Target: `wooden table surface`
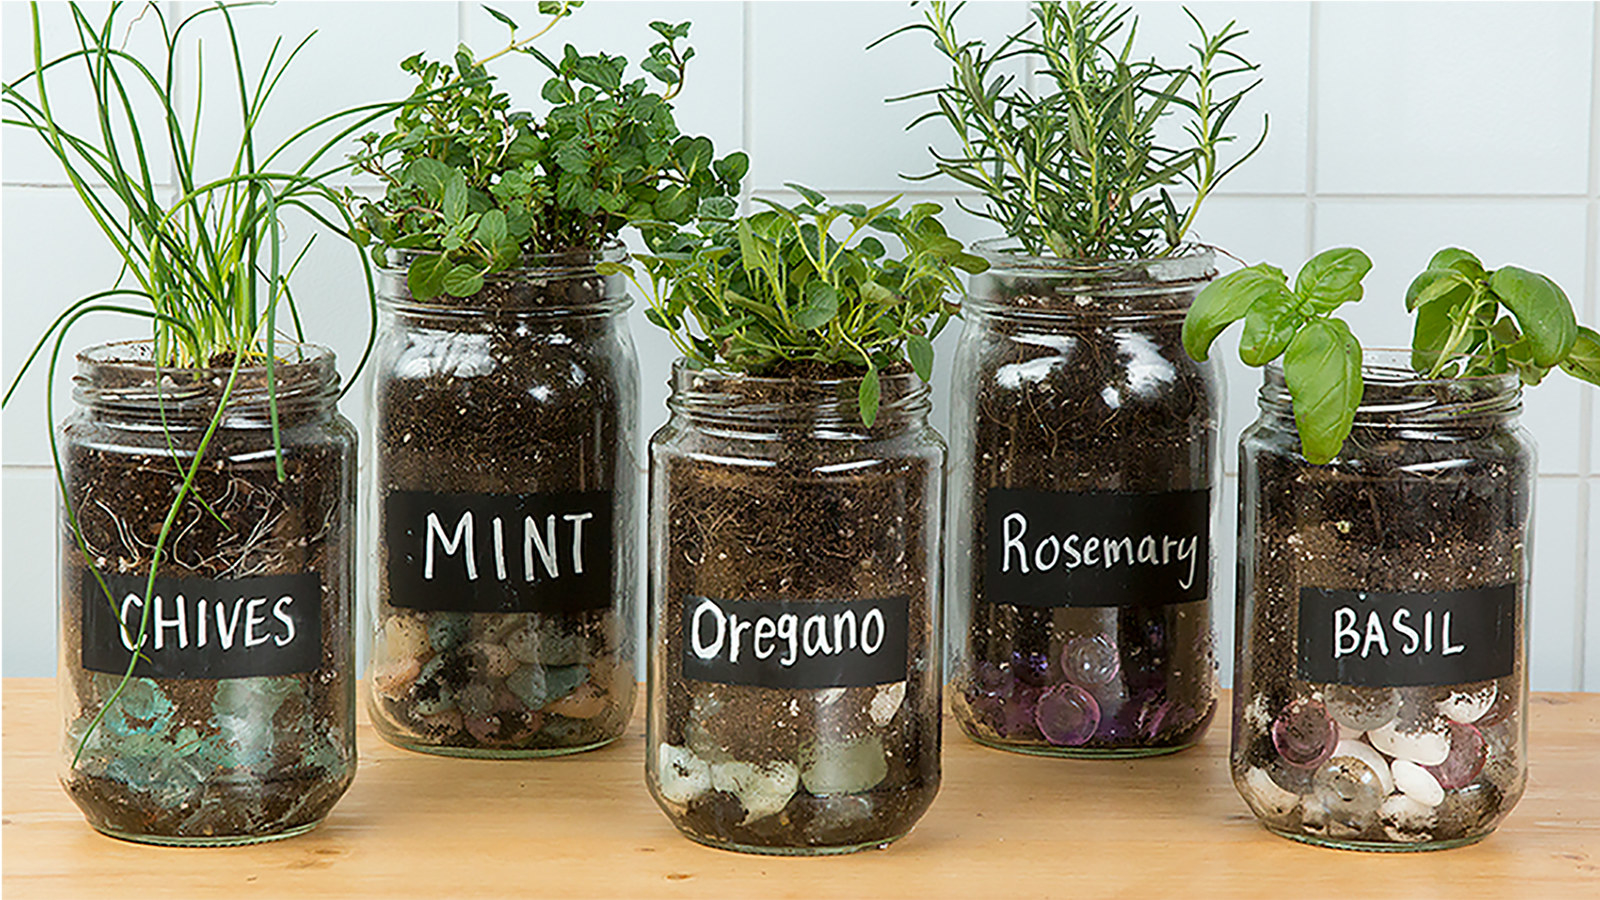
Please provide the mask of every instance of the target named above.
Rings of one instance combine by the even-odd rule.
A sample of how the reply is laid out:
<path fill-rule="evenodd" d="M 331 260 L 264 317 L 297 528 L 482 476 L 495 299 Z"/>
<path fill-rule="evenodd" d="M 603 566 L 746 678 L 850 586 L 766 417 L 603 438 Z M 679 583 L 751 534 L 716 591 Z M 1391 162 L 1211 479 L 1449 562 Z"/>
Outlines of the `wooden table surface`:
<path fill-rule="evenodd" d="M 1528 793 L 1498 832 L 1473 847 L 1435 853 L 1373 854 L 1312 848 L 1273 836 L 1258 826 L 1227 777 L 1225 724 L 1189 752 L 1148 761 L 1098 762 L 1038 759 L 984 749 L 964 739 L 948 721 L 943 789 L 928 815 L 908 837 L 887 849 L 834 858 L 789 859 L 749 856 L 705 848 L 678 836 L 642 785 L 642 721 L 636 718 L 625 738 L 598 752 L 552 760 L 507 762 L 443 759 L 402 751 L 383 743 L 361 717 L 359 777 L 325 823 L 307 836 L 252 847 L 201 850 L 148 847 L 106 838 L 91 830 L 56 783 L 57 718 L 52 680 L 7 679 L 3 684 L 3 885 L 6 898 L 321 897 L 598 897 L 673 896 L 699 898 L 988 897 L 1273 898 L 1600 898 L 1600 694 L 1535 694 L 1532 704 Z"/>

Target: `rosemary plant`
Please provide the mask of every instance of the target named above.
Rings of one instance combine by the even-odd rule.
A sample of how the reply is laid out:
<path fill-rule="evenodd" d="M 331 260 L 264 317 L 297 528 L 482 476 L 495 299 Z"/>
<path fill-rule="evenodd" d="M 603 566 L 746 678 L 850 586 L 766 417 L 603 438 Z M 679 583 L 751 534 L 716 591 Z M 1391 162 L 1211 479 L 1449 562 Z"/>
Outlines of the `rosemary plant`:
<path fill-rule="evenodd" d="M 386 265 L 392 251 L 411 251 L 407 286 L 416 299 L 471 296 L 482 288 L 484 276 L 518 266 L 527 255 L 599 248 L 631 223 L 640 228 L 648 246 L 671 234 L 674 226 L 688 221 L 706 199 L 736 195 L 749 163 L 741 152 L 716 161 L 710 139 L 679 134 L 670 103 L 682 87 L 693 49 L 677 44 L 689 33 L 689 24 L 651 23 L 661 38 L 640 65 L 662 88 L 652 92 L 643 77 L 626 81 L 627 59 L 602 53 L 583 55 L 568 43 L 557 61 L 532 44 L 581 3 L 545 2 L 537 7 L 548 20 L 532 37 L 518 38 L 516 22 L 498 10 L 486 10 L 511 30 L 507 46 L 479 60 L 463 45 L 450 65 L 413 55 L 400 65 L 419 79 L 415 94 L 388 132 L 363 135 L 355 164 L 382 180 L 387 193 L 375 203 L 351 197 L 361 221 L 358 240 L 374 239 L 373 258 Z M 511 53 L 533 57 L 548 73 L 541 95 L 551 106 L 542 120 L 525 110 L 512 110 L 509 95 L 498 90 L 486 63 Z"/>
<path fill-rule="evenodd" d="M 647 319 L 664 329 L 691 364 L 763 375 L 786 375 L 811 368 L 862 376 L 858 399 L 863 422 L 873 424 L 880 400 L 880 372 L 905 362 L 925 381 L 932 376 L 933 341 L 955 311 L 943 296 L 962 289 L 957 270 L 976 273 L 987 269 L 987 262 L 966 252 L 935 218 L 941 206 L 918 202 L 905 211 L 895 208 L 898 196 L 876 206 L 828 203 L 822 193 L 790 183 L 803 201 L 793 207 L 757 197 L 768 208 L 747 217 L 734 217 L 731 199 L 709 204 L 696 229 L 662 242 L 660 253 L 637 257 L 649 283 L 642 283 L 629 267 L 609 263 L 606 270 L 626 272 L 648 299 Z M 893 237 L 904 249 L 904 256 L 894 257 L 876 236 L 862 234 L 869 229 Z M 845 232 L 841 239 L 833 236 L 836 224 Z"/>
<path fill-rule="evenodd" d="M 874 43 L 908 32 L 924 32 L 952 67 L 949 84 L 895 98 L 891 102 L 932 97 L 936 106 L 917 117 L 908 129 L 930 120 L 944 120 L 958 139 L 959 149 L 947 155 L 931 149 L 935 170 L 909 179 L 917 182 L 943 174 L 982 194 L 982 209 L 962 208 L 995 222 L 1029 254 L 1086 259 L 1119 259 L 1171 254 L 1181 247 L 1201 205 L 1221 181 L 1261 147 L 1268 129 L 1265 115 L 1260 137 L 1248 151 L 1225 165 L 1220 152 L 1237 137 L 1226 129 L 1240 102 L 1260 79 L 1234 89 L 1233 85 L 1258 68 L 1231 47 L 1245 32 L 1230 24 L 1212 34 L 1186 9 L 1198 32 L 1191 63 L 1175 67 L 1133 56 L 1137 22 L 1128 9 L 1101 2 L 1035 3 L 1030 24 L 995 46 L 957 36 L 956 17 L 966 3 L 932 2 L 922 22 L 900 28 Z M 1183 144 L 1170 147 L 1157 138 L 1157 123 L 1173 111 L 1185 115 Z M 1180 209 L 1168 189 L 1176 186 L 1194 194 L 1189 207 Z M 1025 64 L 1034 74 L 1031 88 L 1016 74 Z"/>
<path fill-rule="evenodd" d="M 192 490 L 244 366 L 265 366 L 278 478 L 285 479 L 276 405 L 276 368 L 281 316 L 289 315 L 288 337 L 305 340 L 290 281 L 311 242 L 292 254 L 284 242 L 284 215 L 299 210 L 342 236 L 354 225 L 327 179 L 348 164 L 319 168 L 331 149 L 397 106 L 392 103 L 358 107 L 320 118 L 274 146 L 258 142 L 254 130 L 280 78 L 311 37 L 289 47 L 277 39 L 259 73 L 247 72 L 234 19 L 235 4 L 216 3 L 171 23 L 158 4 L 149 4 L 130 22 L 122 3 L 113 3 L 99 22 L 74 3 L 69 6 L 78 46 L 51 58 L 45 53 L 37 3 L 32 8 L 32 70 L 0 86 L 6 111 L 3 124 L 33 131 L 52 152 L 75 192 L 121 261 L 121 275 L 113 286 L 70 303 L 42 335 L 5 394 L 6 402 L 47 346 L 46 420 L 55 421 L 51 391 L 64 342 L 76 323 L 90 314 L 116 313 L 150 320 L 156 366 L 182 379 L 184 371 L 217 367 L 229 370 L 217 409 L 191 457 L 173 455 L 182 478 L 153 547 L 136 647 L 145 647 L 155 581 L 180 512 L 191 499 L 211 510 Z M 238 108 L 227 112 L 238 129 L 238 143 L 224 170 L 200 171 L 198 145 L 202 109 L 179 107 L 176 88 L 178 57 L 188 29 L 205 16 L 222 18 L 233 65 L 225 76 L 236 84 Z M 77 76 L 87 81 L 96 117 L 92 130 L 71 132 L 58 121 L 53 101 L 59 80 Z M 68 491 L 55 431 L 47 424 L 58 485 L 73 534 L 108 603 L 116 602 L 90 556 Z M 161 31 L 162 58 L 146 61 L 120 48 L 127 31 L 144 21 Z M 170 151 L 176 183 L 169 190 L 150 158 L 162 144 Z M 89 734 L 127 686 L 140 655 L 135 652 L 118 687 L 89 728 Z M 136 98 L 152 98 L 162 117 L 153 121 L 135 114 Z M 376 323 L 376 298 L 364 253 L 356 251 L 366 273 L 371 322 Z M 290 152 L 305 154 L 300 165 L 278 167 Z"/>

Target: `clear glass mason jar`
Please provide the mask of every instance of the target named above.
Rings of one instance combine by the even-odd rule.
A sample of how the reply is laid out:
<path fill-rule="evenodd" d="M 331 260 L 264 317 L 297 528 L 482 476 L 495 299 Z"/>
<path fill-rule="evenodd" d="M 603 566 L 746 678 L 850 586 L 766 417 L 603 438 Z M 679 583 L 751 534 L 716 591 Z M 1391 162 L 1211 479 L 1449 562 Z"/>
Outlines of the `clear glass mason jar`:
<path fill-rule="evenodd" d="M 409 749 L 454 756 L 506 758 L 557 755 L 600 747 L 621 735 L 634 709 L 638 380 L 636 355 L 626 317 L 629 300 L 623 275 L 598 275 L 596 264 L 626 260 L 622 247 L 530 258 L 524 268 L 490 277 L 478 295 L 411 299 L 403 267 L 382 273 L 380 335 L 375 353 L 372 503 L 375 579 L 369 708 L 376 729 L 386 740 Z"/>
<path fill-rule="evenodd" d="M 1024 256 L 990 240 L 977 246 L 992 267 L 972 278 L 952 378 L 948 615 L 952 646 L 952 704 L 957 719 L 971 739 L 999 749 L 1054 756 L 1127 757 L 1173 752 L 1197 742 L 1214 715 L 1217 692 L 1211 613 L 1211 536 L 1220 465 L 1217 443 L 1222 386 L 1219 366 L 1190 360 L 1181 343 L 1182 320 L 1195 295 L 1215 274 L 1211 252 L 1198 250 L 1175 258 L 1097 263 Z"/>
<path fill-rule="evenodd" d="M 1522 397 L 1517 375 L 1429 380 L 1412 371 L 1406 353 L 1369 350 L 1364 361 L 1365 393 L 1341 455 L 1326 465 L 1312 465 L 1302 457 L 1290 399 L 1279 367 L 1268 366 L 1260 394 L 1261 417 L 1240 438 L 1240 545 L 1232 768 L 1237 789 L 1267 828 L 1298 841 L 1352 849 L 1413 850 L 1454 847 L 1482 839 L 1520 799 L 1526 779 L 1526 611 L 1535 450 L 1518 421 Z"/>
<path fill-rule="evenodd" d="M 99 345 L 78 355 L 74 411 L 59 429 L 67 503 L 60 510 L 59 690 L 64 717 L 61 782 L 95 829 L 116 837 L 155 844 L 222 847 L 292 836 L 315 827 L 345 791 L 354 775 L 353 557 L 355 528 L 356 434 L 336 408 L 339 380 L 332 351 L 314 345 L 277 345 L 276 390 L 284 479 L 277 476 L 265 366 L 241 366 L 219 426 L 207 442 L 206 433 L 232 372 L 230 359 L 196 370 L 157 367 L 148 341 Z M 173 501 L 201 446 L 204 456 L 159 556 L 153 593 L 146 593 L 154 553 Z M 144 656 L 125 685 L 122 678 L 137 646 Z"/>
<path fill-rule="evenodd" d="M 911 373 L 883 376 L 881 406 L 872 427 L 861 423 L 856 399 L 859 379 L 820 380 L 759 377 L 691 369 L 681 360 L 673 370 L 669 421 L 651 439 L 649 659 L 646 774 L 650 791 L 669 818 L 687 837 L 718 848 L 791 856 L 839 853 L 884 845 L 906 834 L 927 809 L 939 787 L 941 708 L 939 603 L 942 440 L 927 422 L 931 390 Z"/>

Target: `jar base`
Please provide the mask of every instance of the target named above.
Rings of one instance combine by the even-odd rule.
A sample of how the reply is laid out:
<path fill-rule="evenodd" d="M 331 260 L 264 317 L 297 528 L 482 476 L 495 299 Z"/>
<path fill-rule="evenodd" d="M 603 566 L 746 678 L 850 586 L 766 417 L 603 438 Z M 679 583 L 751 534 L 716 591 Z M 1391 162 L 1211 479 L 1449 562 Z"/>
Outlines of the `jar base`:
<path fill-rule="evenodd" d="M 883 839 L 845 845 L 829 846 L 778 846 L 745 844 L 728 841 L 720 841 L 679 828 L 680 833 L 689 839 L 704 846 L 725 851 L 757 855 L 793 857 L 837 856 L 877 849 L 884 849 L 909 834 L 909 830 Z"/>
<path fill-rule="evenodd" d="M 989 748 L 1018 754 L 1044 757 L 1105 760 L 1145 758 L 1169 755 L 1191 748 L 1197 744 L 1198 740 L 1176 745 L 1159 747 L 1084 747 L 1025 744 L 1015 744 L 994 740 L 963 728 L 964 734 L 974 742 Z"/>
<path fill-rule="evenodd" d="M 91 823 L 95 830 L 106 836 L 133 843 L 162 846 L 196 848 L 209 848 L 244 846 L 278 841 L 306 834 L 322 823 L 322 818 L 279 832 L 255 835 L 223 835 L 188 837 L 169 835 L 159 835 L 127 832 Z"/>
<path fill-rule="evenodd" d="M 1383 853 L 1402 853 L 1447 850 L 1472 845 L 1482 840 L 1493 831 L 1488 831 L 1472 836 L 1443 840 L 1411 842 L 1387 842 L 1354 840 L 1315 835 L 1279 829 L 1263 823 L 1263 827 L 1271 833 L 1297 842 L 1328 849 Z"/>
<path fill-rule="evenodd" d="M 599 741 L 569 747 L 513 748 L 454 746 L 410 742 L 388 735 L 381 735 L 387 742 L 403 749 L 429 755 L 453 758 L 499 760 L 535 759 L 567 756 L 596 750 L 615 742 L 621 735 L 609 737 Z"/>

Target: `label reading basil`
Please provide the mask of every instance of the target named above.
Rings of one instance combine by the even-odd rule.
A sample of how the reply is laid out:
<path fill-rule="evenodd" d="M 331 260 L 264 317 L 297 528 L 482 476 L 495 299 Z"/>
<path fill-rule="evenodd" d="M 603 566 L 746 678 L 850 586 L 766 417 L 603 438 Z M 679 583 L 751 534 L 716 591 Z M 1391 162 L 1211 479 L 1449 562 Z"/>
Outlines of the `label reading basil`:
<path fill-rule="evenodd" d="M 387 551 L 388 601 L 392 606 L 423 610 L 492 613 L 565 613 L 606 608 L 611 604 L 613 572 L 612 495 L 608 492 L 491 495 L 396 491 L 385 497 L 383 545 Z"/>
<path fill-rule="evenodd" d="M 1210 498 L 1208 489 L 1152 493 L 1068 493 L 994 488 L 988 491 L 986 510 L 987 539 L 983 548 L 984 597 L 987 601 L 1033 607 L 1097 607 L 1170 604 L 1206 598 L 1209 588 L 1211 558 L 1209 542 Z"/>
<path fill-rule="evenodd" d="M 1306 681 L 1365 686 L 1451 685 L 1501 678 L 1512 673 L 1516 652 L 1516 588 L 1512 585 L 1428 593 L 1388 593 L 1305 587 L 1300 588 L 1298 676 Z"/>
<path fill-rule="evenodd" d="M 690 596 L 682 601 L 682 674 L 685 679 L 705 682 L 796 689 L 867 686 L 904 681 L 907 677 L 909 626 L 909 600 L 905 597 L 849 601 L 729 601 Z"/>
<path fill-rule="evenodd" d="M 85 572 L 81 583 L 82 621 L 82 665 L 87 670 L 119 674 L 124 673 L 144 622 L 143 652 L 133 675 L 150 678 L 215 679 L 286 675 L 314 671 L 321 664 L 321 579 L 317 572 L 220 580 L 157 577 L 148 610 L 145 603 L 147 576 L 105 576 L 112 597 L 109 601 L 91 572 Z"/>

